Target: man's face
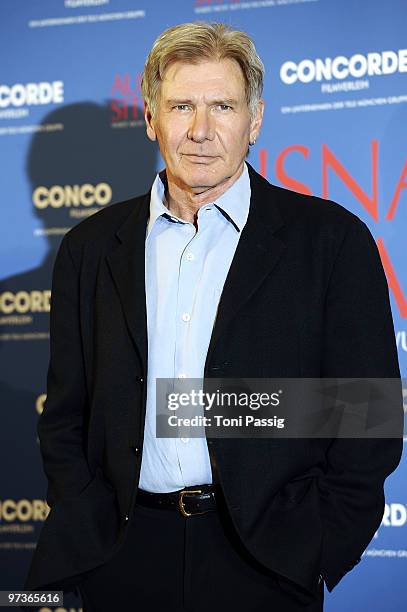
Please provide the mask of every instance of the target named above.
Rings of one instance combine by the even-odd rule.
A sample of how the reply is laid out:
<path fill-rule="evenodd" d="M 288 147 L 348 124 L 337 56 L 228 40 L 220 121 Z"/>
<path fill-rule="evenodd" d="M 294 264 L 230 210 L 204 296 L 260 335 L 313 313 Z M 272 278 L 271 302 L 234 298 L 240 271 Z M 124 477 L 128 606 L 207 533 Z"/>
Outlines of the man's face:
<path fill-rule="evenodd" d="M 263 102 L 259 102 L 257 116 L 251 121 L 245 95 L 245 86 L 243 74 L 237 61 L 228 59 L 220 61 L 207 61 L 196 64 L 181 62 L 175 62 L 168 67 L 161 85 L 154 120 L 146 107 L 145 114 L 148 136 L 152 141 L 157 138 L 162 156 L 165 162 L 168 177 L 180 187 L 198 193 L 205 189 L 217 186 L 240 171 L 247 152 L 249 141 L 256 137 L 261 125 L 263 109 Z"/>

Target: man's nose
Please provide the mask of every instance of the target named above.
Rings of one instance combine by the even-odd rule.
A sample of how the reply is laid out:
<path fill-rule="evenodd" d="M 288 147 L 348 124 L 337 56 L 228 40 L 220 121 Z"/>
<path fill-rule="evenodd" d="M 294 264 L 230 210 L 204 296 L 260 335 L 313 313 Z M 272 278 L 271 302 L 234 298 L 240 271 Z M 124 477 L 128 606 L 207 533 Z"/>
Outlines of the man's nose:
<path fill-rule="evenodd" d="M 212 140 L 214 136 L 214 121 L 210 114 L 210 110 L 203 107 L 199 108 L 197 107 L 193 115 L 189 129 L 188 134 L 188 138 L 196 142 L 202 142 L 207 139 Z"/>

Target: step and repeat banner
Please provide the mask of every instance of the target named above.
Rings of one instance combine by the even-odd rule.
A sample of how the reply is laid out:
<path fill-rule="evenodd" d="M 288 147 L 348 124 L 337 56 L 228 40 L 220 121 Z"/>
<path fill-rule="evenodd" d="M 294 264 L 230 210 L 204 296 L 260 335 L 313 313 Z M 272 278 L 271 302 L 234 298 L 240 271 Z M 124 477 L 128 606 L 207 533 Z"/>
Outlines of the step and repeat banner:
<path fill-rule="evenodd" d="M 45 502 L 46 480 L 42 470 L 36 427 L 45 399 L 48 358 L 51 273 L 56 251 L 65 232 L 86 217 L 117 202 L 147 191 L 162 163 L 158 149 L 145 137 L 140 81 L 145 59 L 157 34 L 171 25 L 194 20 L 224 21 L 250 33 L 266 66 L 264 95 L 266 106 L 262 132 L 248 159 L 269 181 L 293 190 L 335 200 L 365 220 L 376 240 L 389 284 L 402 377 L 407 375 L 407 270 L 406 247 L 407 209 L 407 2 L 403 0 L 356 2 L 337 0 L 55 0 L 2 0 L 0 7 L 0 235 L 0 480 L 0 590 L 21 589 L 39 532 L 49 509 Z M 407 609 L 407 466 L 405 454 L 398 469 L 386 482 L 386 505 L 382 523 L 358 564 L 325 599 L 328 612 L 358 611 L 391 612 Z M 72 596 L 65 609 L 80 610 L 81 602 Z"/>

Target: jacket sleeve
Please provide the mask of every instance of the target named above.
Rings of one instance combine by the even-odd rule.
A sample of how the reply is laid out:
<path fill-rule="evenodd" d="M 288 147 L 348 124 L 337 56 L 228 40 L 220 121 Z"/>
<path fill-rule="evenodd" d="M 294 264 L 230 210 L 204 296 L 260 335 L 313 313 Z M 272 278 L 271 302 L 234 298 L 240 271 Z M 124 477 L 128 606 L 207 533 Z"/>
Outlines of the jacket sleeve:
<path fill-rule="evenodd" d="M 387 283 L 376 244 L 366 224 L 357 218 L 353 217 L 341 245 L 332 269 L 326 296 L 325 311 L 323 355 L 321 365 L 322 377 L 349 378 L 396 378 L 396 396 L 395 409 L 397 421 L 401 423 L 400 436 L 392 438 L 336 438 L 331 440 L 326 455 L 326 470 L 319 482 L 322 519 L 324 531 L 321 567 L 321 573 L 330 592 L 343 576 L 355 566 L 380 525 L 384 510 L 384 480 L 399 464 L 402 451 L 402 433 L 403 405 L 400 375 Z M 400 382 L 400 404 L 398 404 L 398 386 Z"/>
<path fill-rule="evenodd" d="M 52 281 L 50 323 L 50 358 L 47 377 L 47 395 L 43 411 L 39 419 L 37 429 L 44 469 L 48 482 L 47 502 L 50 506 L 61 497 L 75 495 L 87 484 L 91 477 L 86 458 L 86 438 L 84 433 L 87 398 L 80 328 L 79 309 L 79 277 L 69 250 L 68 239 L 66 235 L 62 241 L 55 260 Z"/>

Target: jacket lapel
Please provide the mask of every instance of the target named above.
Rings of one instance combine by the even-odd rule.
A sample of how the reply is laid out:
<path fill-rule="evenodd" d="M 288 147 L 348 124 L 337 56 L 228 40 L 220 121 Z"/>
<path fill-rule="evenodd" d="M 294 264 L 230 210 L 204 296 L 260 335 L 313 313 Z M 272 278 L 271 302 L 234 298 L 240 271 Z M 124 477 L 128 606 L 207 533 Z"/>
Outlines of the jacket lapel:
<path fill-rule="evenodd" d="M 134 201 L 134 209 L 116 233 L 119 244 L 115 251 L 105 256 L 120 298 L 124 315 L 129 332 L 141 359 L 144 377 L 147 371 L 147 322 L 145 284 L 145 238 L 149 212 L 150 192 Z"/>
<path fill-rule="evenodd" d="M 282 240 L 273 235 L 284 223 L 275 201 L 275 193 L 269 183 L 264 179 L 248 164 L 251 187 L 251 200 L 248 218 L 239 240 L 222 292 L 206 359 L 205 374 L 217 341 L 226 330 L 229 323 L 236 316 L 243 305 L 255 292 L 277 263 L 285 246 Z M 116 233 L 119 244 L 115 251 L 105 257 L 119 295 L 128 329 L 142 362 L 144 376 L 147 371 L 147 322 L 145 284 L 145 237 L 149 213 L 150 193 L 135 200 L 134 209 Z"/>
<path fill-rule="evenodd" d="M 285 223 L 276 205 L 275 194 L 271 185 L 255 171 L 249 163 L 248 165 L 251 187 L 251 198 L 248 218 L 239 240 L 222 292 L 207 355 L 205 367 L 205 376 L 215 346 L 220 336 L 225 332 L 230 321 L 236 316 L 243 305 L 255 292 L 264 280 L 271 272 L 278 261 L 286 244 L 280 239 L 274 236 L 274 232 Z"/>

